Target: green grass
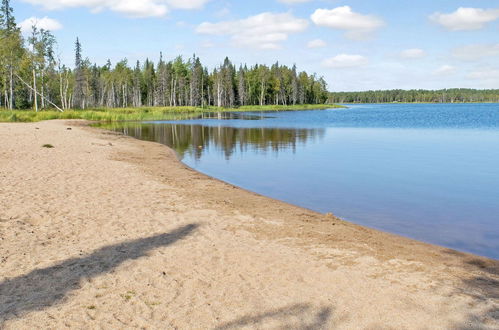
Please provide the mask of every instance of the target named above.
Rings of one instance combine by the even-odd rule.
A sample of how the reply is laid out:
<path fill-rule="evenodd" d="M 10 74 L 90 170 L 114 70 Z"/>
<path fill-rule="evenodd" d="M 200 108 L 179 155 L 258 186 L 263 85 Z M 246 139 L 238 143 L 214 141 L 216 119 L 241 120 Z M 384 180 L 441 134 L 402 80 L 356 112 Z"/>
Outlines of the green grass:
<path fill-rule="evenodd" d="M 261 106 L 247 106 L 236 108 L 200 107 L 151 107 L 129 108 L 108 108 L 81 110 L 69 110 L 62 112 L 51 110 L 46 110 L 38 112 L 31 110 L 11 110 L 0 109 L 0 122 L 36 122 L 48 120 L 63 119 L 80 119 L 92 121 L 114 122 L 119 121 L 136 121 L 188 119 L 194 115 L 203 112 L 225 112 L 238 111 L 242 112 L 253 111 L 280 111 L 303 110 L 339 108 L 343 106 L 322 104 L 320 105 L 313 105 L 277 106 L 273 105 Z"/>

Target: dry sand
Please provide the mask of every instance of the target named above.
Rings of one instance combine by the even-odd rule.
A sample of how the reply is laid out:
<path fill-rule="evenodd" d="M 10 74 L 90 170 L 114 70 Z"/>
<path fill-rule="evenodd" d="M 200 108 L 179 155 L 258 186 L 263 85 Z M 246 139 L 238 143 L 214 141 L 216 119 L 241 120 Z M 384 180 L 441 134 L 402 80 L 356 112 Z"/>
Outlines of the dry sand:
<path fill-rule="evenodd" d="M 158 144 L 139 141 L 116 134 L 87 127 L 81 122 L 53 121 L 33 124 L 0 124 L 0 328 L 10 329 L 59 328 L 95 329 L 134 328 L 159 329 L 215 328 L 222 329 L 258 328 L 267 329 L 431 329 L 499 329 L 499 262 L 372 230 L 254 194 L 197 173 L 181 164 L 172 150 Z M 42 144 L 53 144 L 53 149 L 42 148 Z"/>

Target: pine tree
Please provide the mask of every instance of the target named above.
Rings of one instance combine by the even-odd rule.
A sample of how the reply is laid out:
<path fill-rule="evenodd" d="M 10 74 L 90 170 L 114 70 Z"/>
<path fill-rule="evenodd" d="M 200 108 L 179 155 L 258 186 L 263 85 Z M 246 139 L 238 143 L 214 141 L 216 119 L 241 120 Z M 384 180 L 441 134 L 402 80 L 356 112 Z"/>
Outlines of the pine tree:
<path fill-rule="evenodd" d="M 3 82 L 4 105 L 11 110 L 16 106 L 16 101 L 15 88 L 17 72 L 21 61 L 24 55 L 23 40 L 19 29 L 16 24 L 12 8 L 9 0 L 2 0 L 0 8 L 0 73 L 3 77 Z"/>
<path fill-rule="evenodd" d="M 202 87 L 203 79 L 203 68 L 201 64 L 200 59 L 194 55 L 192 59 L 191 67 L 190 92 L 190 105 L 198 107 L 202 105 L 202 95 L 203 85 Z"/>
<path fill-rule="evenodd" d="M 138 107 L 142 106 L 141 88 L 142 80 L 142 75 L 139 61 L 137 61 L 136 64 L 135 68 L 133 72 L 133 105 L 134 107 Z"/>
<path fill-rule="evenodd" d="M 292 70 L 291 76 L 292 100 L 293 105 L 296 105 L 298 101 L 299 89 L 298 79 L 297 74 L 297 70 L 296 65 L 293 65 Z"/>
<path fill-rule="evenodd" d="M 84 75 L 82 53 L 82 47 L 78 37 L 75 44 L 75 83 L 73 95 L 73 106 L 76 108 L 80 108 L 85 109 L 84 81 L 85 81 Z"/>
<path fill-rule="evenodd" d="M 10 0 L 2 0 L 1 6 L 0 9 L 0 28 L 11 32 L 16 30 L 18 29 L 15 20 L 12 7 L 10 5 Z"/>
<path fill-rule="evenodd" d="M 245 106 L 247 101 L 246 88 L 246 81 L 245 72 L 242 67 L 241 65 L 240 67 L 237 75 L 238 79 L 238 97 L 239 105 L 241 106 Z"/>

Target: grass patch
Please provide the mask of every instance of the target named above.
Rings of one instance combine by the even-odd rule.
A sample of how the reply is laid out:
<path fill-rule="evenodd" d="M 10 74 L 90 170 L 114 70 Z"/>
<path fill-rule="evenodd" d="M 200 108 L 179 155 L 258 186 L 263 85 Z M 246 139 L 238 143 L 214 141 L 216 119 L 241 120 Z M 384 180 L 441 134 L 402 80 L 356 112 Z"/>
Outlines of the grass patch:
<path fill-rule="evenodd" d="M 339 108 L 344 107 L 339 105 L 331 105 L 321 104 L 319 105 L 296 105 L 284 106 L 280 105 L 254 106 L 246 106 L 235 108 L 201 107 L 151 107 L 129 108 L 100 108 L 84 110 L 69 110 L 62 112 L 51 110 L 47 110 L 36 112 L 29 110 L 4 110 L 0 109 L 0 122 L 35 122 L 58 119 L 77 119 L 106 122 L 129 121 L 168 120 L 178 120 L 191 118 L 197 114 L 204 112 L 226 112 L 275 111 L 285 111 L 308 110 Z"/>
<path fill-rule="evenodd" d="M 126 294 L 122 294 L 121 297 L 126 301 L 128 301 L 133 298 L 136 294 L 136 292 L 134 291 L 127 291 L 127 293 Z"/>
<path fill-rule="evenodd" d="M 52 144 L 45 144 L 41 147 L 50 149 L 55 148 Z"/>

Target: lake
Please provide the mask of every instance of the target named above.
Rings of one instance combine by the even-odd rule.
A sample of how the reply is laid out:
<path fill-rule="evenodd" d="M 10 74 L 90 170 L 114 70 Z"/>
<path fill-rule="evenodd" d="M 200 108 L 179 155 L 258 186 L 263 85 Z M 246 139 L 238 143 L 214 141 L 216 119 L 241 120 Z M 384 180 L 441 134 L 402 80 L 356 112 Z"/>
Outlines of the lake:
<path fill-rule="evenodd" d="M 171 122 L 130 123 L 115 125 L 111 128 L 133 137 L 162 143 L 175 149 L 184 163 L 203 173 L 261 194 L 323 213 L 330 212 L 344 219 L 361 225 L 460 250 L 499 259 L 499 104 L 379 104 L 375 105 L 353 105 L 346 109 L 307 111 L 207 114 L 195 119 Z"/>

